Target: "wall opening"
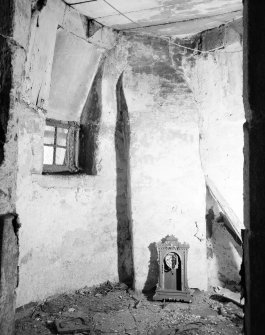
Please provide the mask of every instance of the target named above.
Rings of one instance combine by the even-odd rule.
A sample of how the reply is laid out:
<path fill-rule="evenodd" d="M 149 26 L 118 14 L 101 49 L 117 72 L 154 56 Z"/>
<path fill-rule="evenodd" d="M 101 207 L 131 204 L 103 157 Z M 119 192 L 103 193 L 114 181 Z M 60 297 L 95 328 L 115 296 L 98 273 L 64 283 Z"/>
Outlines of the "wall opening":
<path fill-rule="evenodd" d="M 130 171 L 129 150 L 130 152 L 130 125 L 127 105 L 123 89 L 123 73 L 119 79 L 116 86 L 117 108 L 117 115 L 115 131 L 116 170 L 117 176 L 116 185 L 117 189 L 116 202 L 117 224 L 117 235 L 118 257 L 118 273 L 120 282 L 124 282 L 131 288 L 134 284 L 134 275 L 133 252 L 132 224 L 131 207 Z"/>

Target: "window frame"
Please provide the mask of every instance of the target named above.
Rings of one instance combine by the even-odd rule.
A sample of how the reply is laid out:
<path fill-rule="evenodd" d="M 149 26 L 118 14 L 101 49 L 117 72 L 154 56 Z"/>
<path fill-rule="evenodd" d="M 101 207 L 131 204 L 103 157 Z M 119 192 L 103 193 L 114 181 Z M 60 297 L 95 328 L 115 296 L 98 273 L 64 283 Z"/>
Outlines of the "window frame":
<path fill-rule="evenodd" d="M 53 164 L 44 164 L 44 156 L 43 159 L 43 174 L 65 174 L 67 173 L 72 174 L 80 172 L 78 161 L 79 151 L 79 133 L 80 127 L 78 123 L 74 121 L 64 121 L 53 119 L 47 118 L 44 126 L 49 126 L 54 128 L 54 140 L 53 144 L 48 144 L 43 141 L 43 151 L 45 146 L 53 148 Z M 61 145 L 57 144 L 57 132 L 58 128 L 67 129 L 66 140 L 66 145 Z M 55 163 L 56 161 L 56 148 L 65 148 L 65 157 L 66 163 L 61 165 Z M 72 137 L 73 138 L 69 139 L 69 132 L 72 131 Z M 72 148 L 70 151 L 70 146 Z"/>

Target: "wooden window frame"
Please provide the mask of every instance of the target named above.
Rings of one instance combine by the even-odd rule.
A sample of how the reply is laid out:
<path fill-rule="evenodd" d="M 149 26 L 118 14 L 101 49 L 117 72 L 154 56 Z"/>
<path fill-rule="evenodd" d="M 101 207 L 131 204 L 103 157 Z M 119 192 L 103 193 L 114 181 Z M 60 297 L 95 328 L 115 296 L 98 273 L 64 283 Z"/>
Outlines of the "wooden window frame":
<path fill-rule="evenodd" d="M 68 122 L 52 119 L 46 118 L 46 126 L 54 127 L 54 144 L 48 144 L 44 143 L 43 147 L 53 147 L 53 164 L 43 164 L 43 174 L 58 174 L 79 173 L 78 155 L 79 157 L 79 133 L 80 127 L 78 123 L 73 121 L 68 121 Z M 64 148 L 66 153 L 66 163 L 61 165 L 56 164 L 56 148 Z M 67 129 L 66 140 L 66 145 L 57 145 L 57 129 L 59 128 Z M 71 137 L 68 135 L 71 130 Z"/>

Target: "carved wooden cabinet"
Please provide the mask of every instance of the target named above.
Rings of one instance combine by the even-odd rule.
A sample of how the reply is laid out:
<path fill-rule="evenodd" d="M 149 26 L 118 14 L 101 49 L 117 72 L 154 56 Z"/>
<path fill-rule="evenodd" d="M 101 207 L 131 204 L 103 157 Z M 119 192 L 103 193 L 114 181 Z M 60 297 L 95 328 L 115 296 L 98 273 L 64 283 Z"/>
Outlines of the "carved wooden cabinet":
<path fill-rule="evenodd" d="M 158 284 L 154 298 L 154 300 L 171 300 L 191 302 L 192 301 L 187 282 L 187 257 L 189 246 L 188 244 L 179 242 L 178 239 L 172 235 L 167 237 L 157 244 L 158 255 L 159 271 L 159 277 Z"/>

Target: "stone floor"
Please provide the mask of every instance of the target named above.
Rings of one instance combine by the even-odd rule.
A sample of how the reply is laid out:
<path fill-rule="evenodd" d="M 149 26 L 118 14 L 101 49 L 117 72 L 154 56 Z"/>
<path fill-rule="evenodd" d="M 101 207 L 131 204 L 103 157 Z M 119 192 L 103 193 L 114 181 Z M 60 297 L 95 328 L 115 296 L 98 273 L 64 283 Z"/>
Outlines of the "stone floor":
<path fill-rule="evenodd" d="M 116 334 L 123 335 L 127 334 L 134 335 L 171 335 L 175 334 L 192 335 L 212 334 L 219 335 L 231 335 L 242 334 L 243 316 L 242 308 L 236 303 L 230 301 L 215 292 L 201 292 L 193 289 L 193 302 L 189 304 L 178 302 L 162 302 L 152 301 L 152 294 L 147 295 L 139 294 L 127 289 L 126 285 L 107 282 L 100 286 L 91 288 L 86 287 L 75 292 L 60 295 L 51 298 L 37 305 L 33 304 L 25 308 L 19 308 L 16 315 L 16 335 L 55 334 Z"/>

